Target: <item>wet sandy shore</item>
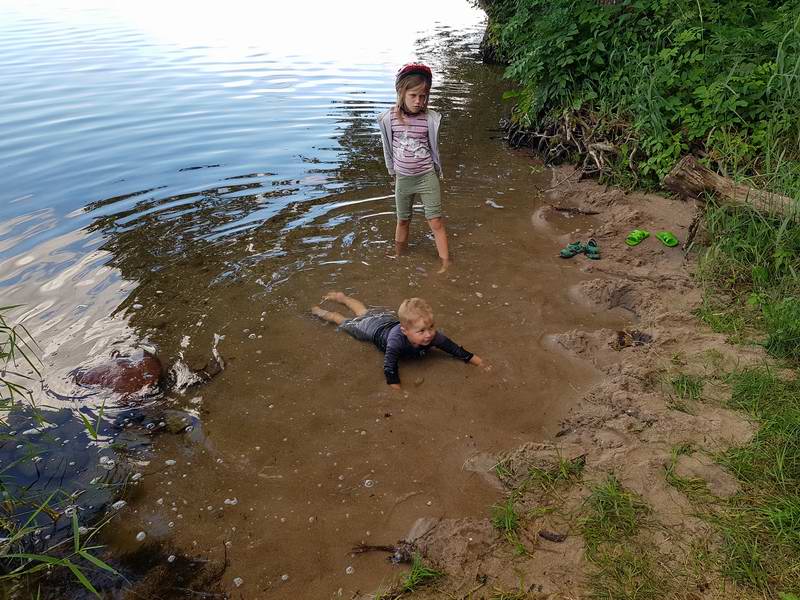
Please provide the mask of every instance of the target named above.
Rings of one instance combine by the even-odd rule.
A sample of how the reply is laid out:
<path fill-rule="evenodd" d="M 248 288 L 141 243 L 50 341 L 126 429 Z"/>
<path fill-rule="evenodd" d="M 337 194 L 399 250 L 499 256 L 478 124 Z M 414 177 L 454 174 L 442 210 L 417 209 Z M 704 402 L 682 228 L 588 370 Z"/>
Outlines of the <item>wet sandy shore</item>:
<path fill-rule="evenodd" d="M 496 484 L 486 476 L 486 457 L 527 439 L 553 436 L 579 394 L 598 379 L 593 366 L 550 349 L 548 335 L 570 329 L 619 326 L 629 318 L 625 311 L 591 310 L 570 296 L 569 289 L 588 278 L 576 267 L 585 257 L 565 261 L 556 257 L 563 240 L 589 221 L 539 211 L 549 174 L 531 175 L 531 157 L 499 147 L 493 179 L 505 188 L 491 207 L 482 194 L 449 198 L 450 230 L 456 264 L 445 276 L 435 275 L 435 252 L 420 223 L 413 223 L 411 254 L 396 260 L 384 257 L 383 242 L 364 254 L 371 242 L 391 240 L 392 220 L 363 218 L 349 222 L 358 245 L 341 248 L 342 265 L 311 269 L 280 288 L 280 298 L 267 300 L 256 290 L 234 289 L 226 300 L 228 325 L 218 330 L 211 311 L 201 327 L 227 336 L 219 346 L 229 365 L 224 373 L 193 396 L 175 400 L 202 408 L 202 434 L 160 437 L 130 513 L 115 529 L 111 541 L 118 552 L 136 548 L 139 529 L 187 554 L 219 559 L 227 548 L 226 587 L 240 576 L 254 597 L 328 597 L 341 588 L 346 595 L 374 587 L 398 571 L 378 555 L 351 556 L 349 549 L 359 543 L 391 543 L 403 537 L 418 517 L 483 516 L 500 495 Z M 457 342 L 491 362 L 489 373 L 442 356 L 401 363 L 402 392 L 391 391 L 383 382 L 381 354 L 369 344 L 361 344 L 309 315 L 308 308 L 331 288 L 342 289 L 368 303 L 396 307 L 403 298 L 418 294 L 432 303 L 438 326 Z M 357 251 L 365 260 L 352 260 Z"/>

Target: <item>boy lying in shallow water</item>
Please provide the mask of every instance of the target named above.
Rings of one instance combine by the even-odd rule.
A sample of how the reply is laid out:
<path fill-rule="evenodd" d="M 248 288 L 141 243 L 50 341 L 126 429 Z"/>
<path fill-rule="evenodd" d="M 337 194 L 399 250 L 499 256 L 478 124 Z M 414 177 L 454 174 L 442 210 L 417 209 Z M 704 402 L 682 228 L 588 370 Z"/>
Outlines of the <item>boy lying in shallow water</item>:
<path fill-rule="evenodd" d="M 327 293 L 323 300 L 333 300 L 348 307 L 357 316 L 348 318 L 339 313 L 323 309 L 318 306 L 312 307 L 311 312 L 322 319 L 336 324 L 342 329 L 358 340 L 371 342 L 384 352 L 384 373 L 388 384 L 395 389 L 400 389 L 400 381 L 398 368 L 398 359 L 402 356 L 424 356 L 430 348 L 436 347 L 465 362 L 481 367 L 484 363 L 480 357 L 467 351 L 435 329 L 432 310 L 428 303 L 419 298 L 409 298 L 402 302 L 397 313 L 383 309 L 369 309 L 361 302 L 340 292 Z"/>

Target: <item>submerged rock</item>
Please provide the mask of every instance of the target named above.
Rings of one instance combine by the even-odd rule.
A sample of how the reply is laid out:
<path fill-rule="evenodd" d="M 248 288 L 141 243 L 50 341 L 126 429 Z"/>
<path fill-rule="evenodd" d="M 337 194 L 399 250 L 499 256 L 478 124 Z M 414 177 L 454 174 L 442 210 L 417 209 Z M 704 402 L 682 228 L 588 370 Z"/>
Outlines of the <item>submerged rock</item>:
<path fill-rule="evenodd" d="M 223 336 L 216 336 L 212 352 L 212 360 L 201 369 L 192 369 L 180 358 L 169 369 L 165 369 L 160 359 L 151 352 L 140 350 L 129 356 L 114 355 L 107 361 L 93 367 L 76 369 L 71 374 L 78 385 L 118 394 L 128 401 L 156 396 L 173 389 L 182 392 L 194 386 L 211 380 L 225 368 L 225 363 L 215 346 Z M 66 397 L 49 390 L 54 395 L 64 400 L 83 399 L 77 396 Z M 183 430 L 186 426 L 185 422 L 179 429 Z"/>
<path fill-rule="evenodd" d="M 161 361 L 154 354 L 143 352 L 137 356 L 115 356 L 108 362 L 85 370 L 79 369 L 73 372 L 75 382 L 82 386 L 97 386 L 124 395 L 155 393 L 160 390 L 164 371 Z"/>

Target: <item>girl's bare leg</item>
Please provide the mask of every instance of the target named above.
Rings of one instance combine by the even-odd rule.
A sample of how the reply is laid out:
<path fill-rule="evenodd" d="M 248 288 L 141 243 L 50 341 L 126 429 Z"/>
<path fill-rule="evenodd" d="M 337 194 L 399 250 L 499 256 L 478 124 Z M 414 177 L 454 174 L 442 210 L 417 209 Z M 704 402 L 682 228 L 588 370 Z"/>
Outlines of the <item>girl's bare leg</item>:
<path fill-rule="evenodd" d="M 368 309 L 363 303 L 356 299 L 348 296 L 342 292 L 333 291 L 328 293 L 324 296 L 324 300 L 332 300 L 345 305 L 354 313 L 358 316 L 365 315 Z"/>
<path fill-rule="evenodd" d="M 443 265 L 437 273 L 442 273 L 446 271 L 450 265 L 449 247 L 444 220 L 440 217 L 436 217 L 428 220 L 429 225 L 432 232 L 439 257 Z"/>
<path fill-rule="evenodd" d="M 325 310 L 318 306 L 313 306 L 311 309 L 311 313 L 320 318 L 327 321 L 340 325 L 344 322 L 347 318 L 339 313 Z"/>
<path fill-rule="evenodd" d="M 398 219 L 397 222 L 395 236 L 395 249 L 396 257 L 405 254 L 407 250 L 410 225 L 410 220 L 402 220 Z"/>

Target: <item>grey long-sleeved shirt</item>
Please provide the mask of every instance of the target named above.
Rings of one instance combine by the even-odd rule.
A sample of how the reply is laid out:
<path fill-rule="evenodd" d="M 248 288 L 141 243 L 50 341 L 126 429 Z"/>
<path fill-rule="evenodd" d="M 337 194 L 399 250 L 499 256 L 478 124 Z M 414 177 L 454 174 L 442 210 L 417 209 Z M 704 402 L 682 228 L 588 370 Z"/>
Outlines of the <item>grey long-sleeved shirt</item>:
<path fill-rule="evenodd" d="M 436 347 L 465 362 L 469 362 L 474 355 L 452 341 L 440 331 L 437 331 L 431 343 L 427 346 L 413 346 L 405 335 L 401 331 L 399 322 L 385 324 L 374 333 L 373 343 L 384 352 L 384 373 L 388 384 L 400 384 L 398 361 L 401 356 L 421 357 L 426 355 L 429 349 Z"/>

